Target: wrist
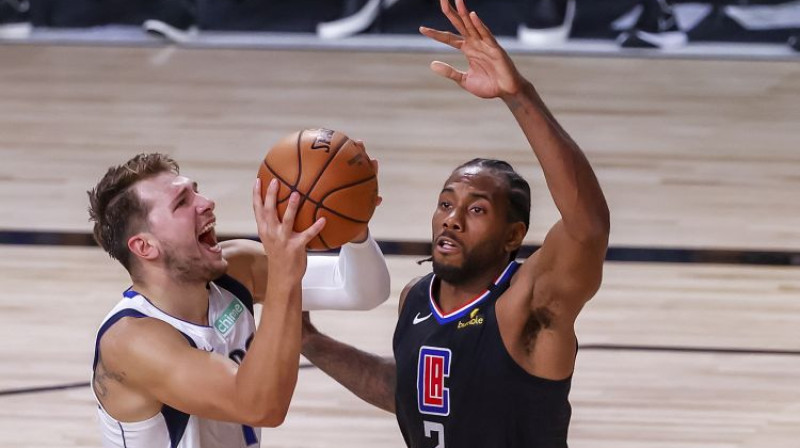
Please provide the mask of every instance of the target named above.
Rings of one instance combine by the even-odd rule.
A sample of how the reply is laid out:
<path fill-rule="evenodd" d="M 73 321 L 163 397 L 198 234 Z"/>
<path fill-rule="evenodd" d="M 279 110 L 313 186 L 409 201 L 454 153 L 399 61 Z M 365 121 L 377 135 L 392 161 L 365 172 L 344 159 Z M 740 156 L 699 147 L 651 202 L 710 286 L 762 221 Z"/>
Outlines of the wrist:
<path fill-rule="evenodd" d="M 370 234 L 368 228 L 366 228 L 361 232 L 347 244 L 359 245 L 362 245 L 368 241 Z"/>
<path fill-rule="evenodd" d="M 510 109 L 514 109 L 522 105 L 527 102 L 532 102 L 536 94 L 535 88 L 531 82 L 523 78 L 515 88 L 510 89 L 510 91 L 501 96 L 502 99 Z"/>
<path fill-rule="evenodd" d="M 321 339 L 322 334 L 318 332 L 315 328 L 312 331 L 307 328 L 303 328 L 303 333 L 301 339 L 301 353 L 309 359 L 313 358 L 318 351 L 318 345 Z"/>

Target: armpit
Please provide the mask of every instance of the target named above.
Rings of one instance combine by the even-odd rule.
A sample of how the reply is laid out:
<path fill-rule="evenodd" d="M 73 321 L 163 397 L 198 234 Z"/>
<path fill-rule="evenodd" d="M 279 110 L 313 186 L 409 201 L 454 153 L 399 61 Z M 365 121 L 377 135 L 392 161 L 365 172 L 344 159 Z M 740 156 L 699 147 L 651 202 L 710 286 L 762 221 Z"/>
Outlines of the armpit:
<path fill-rule="evenodd" d="M 522 336 L 525 348 L 528 353 L 532 352 L 534 348 L 536 340 L 539 334 L 543 329 L 547 329 L 551 327 L 554 318 L 552 311 L 547 308 L 540 307 L 533 310 L 529 316 L 523 328 Z"/>

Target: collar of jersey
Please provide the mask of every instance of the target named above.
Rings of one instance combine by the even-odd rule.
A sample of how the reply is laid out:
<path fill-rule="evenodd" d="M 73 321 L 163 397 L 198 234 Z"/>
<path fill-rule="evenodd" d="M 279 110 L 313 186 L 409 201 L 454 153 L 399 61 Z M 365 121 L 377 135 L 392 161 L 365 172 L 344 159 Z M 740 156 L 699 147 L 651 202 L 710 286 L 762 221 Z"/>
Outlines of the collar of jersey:
<path fill-rule="evenodd" d="M 150 301 L 147 297 L 136 291 L 135 291 L 132 286 L 123 292 L 123 297 L 130 299 L 140 296 L 152 306 L 160 312 L 167 316 L 195 327 L 207 329 L 213 329 L 214 327 L 210 325 L 200 325 L 180 318 L 169 314 L 162 310 Z M 211 320 L 211 307 L 209 302 L 209 314 L 208 318 L 210 324 Z"/>
<path fill-rule="evenodd" d="M 438 306 L 433 294 L 433 287 L 437 279 L 435 273 L 431 281 L 429 287 L 429 303 L 432 312 L 437 321 L 441 324 L 445 324 L 461 318 L 465 315 L 475 306 L 481 303 L 491 296 L 497 286 L 510 280 L 519 265 L 516 261 L 511 261 L 504 270 L 495 280 L 492 285 L 483 292 L 475 297 L 459 308 L 447 314 L 443 313 Z"/>

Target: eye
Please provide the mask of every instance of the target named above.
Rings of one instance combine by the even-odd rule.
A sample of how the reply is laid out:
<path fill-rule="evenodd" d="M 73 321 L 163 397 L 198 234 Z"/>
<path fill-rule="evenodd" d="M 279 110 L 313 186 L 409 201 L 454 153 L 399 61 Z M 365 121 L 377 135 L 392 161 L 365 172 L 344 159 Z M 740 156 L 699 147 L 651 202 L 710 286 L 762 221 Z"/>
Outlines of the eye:
<path fill-rule="evenodd" d="M 478 206 L 474 206 L 470 209 L 473 213 L 480 214 L 481 214 L 485 213 L 485 209 L 482 207 Z"/>
<path fill-rule="evenodd" d="M 444 209 L 448 209 L 451 207 L 451 203 L 447 201 L 440 201 L 439 204 L 439 208 Z"/>
<path fill-rule="evenodd" d="M 186 197 L 182 197 L 175 205 L 174 209 L 172 210 L 176 210 L 182 207 L 187 204 L 187 202 Z"/>

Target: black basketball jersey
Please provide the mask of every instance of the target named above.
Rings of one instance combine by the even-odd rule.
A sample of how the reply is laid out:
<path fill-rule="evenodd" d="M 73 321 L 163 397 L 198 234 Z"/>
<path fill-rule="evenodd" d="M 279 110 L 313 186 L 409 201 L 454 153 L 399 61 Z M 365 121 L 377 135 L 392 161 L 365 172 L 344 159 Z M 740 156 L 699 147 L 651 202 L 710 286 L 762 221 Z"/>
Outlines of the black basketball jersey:
<path fill-rule="evenodd" d="M 397 368 L 396 413 L 400 428 L 407 445 L 413 448 L 562 448 L 567 446 L 567 431 L 572 409 L 568 401 L 571 379 L 555 381 L 532 376 L 513 360 L 502 342 L 495 313 L 495 301 L 508 289 L 511 279 L 519 265 L 513 261 L 486 291 L 462 307 L 448 314 L 442 313 L 435 299 L 439 281 L 433 273 L 417 282 L 408 293 L 395 330 L 393 345 Z"/>

